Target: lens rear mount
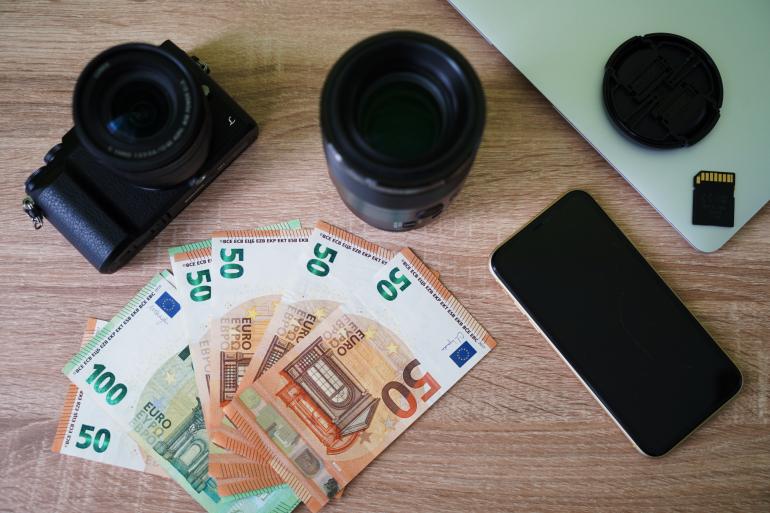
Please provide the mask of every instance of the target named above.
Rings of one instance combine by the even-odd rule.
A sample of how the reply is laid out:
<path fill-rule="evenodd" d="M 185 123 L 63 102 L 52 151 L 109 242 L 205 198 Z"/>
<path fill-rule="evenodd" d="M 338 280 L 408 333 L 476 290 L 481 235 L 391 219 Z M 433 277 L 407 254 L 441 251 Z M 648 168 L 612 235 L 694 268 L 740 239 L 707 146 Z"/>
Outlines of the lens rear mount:
<path fill-rule="evenodd" d="M 73 111 L 75 129 L 83 146 L 109 169 L 127 180 L 144 187 L 170 187 L 180 184 L 195 175 L 202 165 L 207 155 L 211 137 L 211 122 L 203 92 L 185 64 L 162 48 L 142 43 L 131 43 L 110 48 L 93 59 L 80 75 L 74 92 Z"/>

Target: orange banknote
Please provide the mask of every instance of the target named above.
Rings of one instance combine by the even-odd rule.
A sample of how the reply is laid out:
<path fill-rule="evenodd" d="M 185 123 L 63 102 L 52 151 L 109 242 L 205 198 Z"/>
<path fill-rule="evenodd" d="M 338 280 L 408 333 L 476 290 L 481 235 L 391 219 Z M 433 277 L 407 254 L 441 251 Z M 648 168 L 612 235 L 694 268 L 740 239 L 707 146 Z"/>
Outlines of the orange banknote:
<path fill-rule="evenodd" d="M 317 221 L 307 244 L 303 246 L 298 258 L 285 271 L 288 278 L 281 300 L 255 349 L 254 353 L 240 386 L 246 387 L 266 371 L 307 335 L 314 326 L 328 315 L 340 304 L 350 299 L 358 285 L 381 269 L 395 253 L 323 221 Z"/>
<path fill-rule="evenodd" d="M 213 303 L 213 317 L 211 323 L 211 349 L 209 353 L 209 415 L 205 418 L 210 436 L 223 429 L 224 418 L 222 409 L 234 396 L 254 353 L 254 349 L 279 303 L 285 284 L 285 271 L 289 264 L 295 260 L 310 236 L 310 230 L 240 230 L 216 232 L 212 236 L 211 284 Z"/>
<path fill-rule="evenodd" d="M 254 456 L 268 461 L 314 513 L 334 496 L 495 346 L 495 341 L 411 251 L 405 248 L 358 288 L 356 299 L 338 307 L 254 383 L 243 389 L 225 409 L 226 414 L 253 446 Z"/>
<path fill-rule="evenodd" d="M 240 383 L 241 388 L 246 387 L 278 361 L 310 332 L 315 325 L 331 313 L 340 304 L 352 298 L 357 287 L 383 267 L 394 256 L 393 252 L 323 221 L 318 221 L 307 243 L 301 249 L 298 257 L 292 262 L 288 262 L 285 271 L 287 282 L 280 302 L 276 307 L 259 343 L 254 347 L 250 362 Z M 210 466 L 210 473 L 218 477 L 260 474 L 264 471 L 260 466 L 246 466 L 238 464 L 236 468 L 229 468 L 225 462 L 220 465 Z M 234 452 L 245 456 L 253 453 L 247 445 L 224 434 L 212 436 L 213 442 Z"/>

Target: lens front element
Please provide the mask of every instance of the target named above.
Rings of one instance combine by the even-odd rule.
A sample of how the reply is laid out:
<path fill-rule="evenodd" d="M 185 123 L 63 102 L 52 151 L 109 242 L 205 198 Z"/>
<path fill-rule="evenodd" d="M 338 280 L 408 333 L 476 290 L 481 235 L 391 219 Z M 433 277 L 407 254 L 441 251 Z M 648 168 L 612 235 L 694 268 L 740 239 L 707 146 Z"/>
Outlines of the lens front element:
<path fill-rule="evenodd" d="M 417 74 L 411 73 L 385 76 L 370 86 L 362 96 L 357 123 L 359 132 L 366 143 L 374 150 L 394 159 L 410 161 L 429 153 L 439 141 L 442 131 L 442 114 L 436 96 L 423 84 L 424 80 Z"/>
<path fill-rule="evenodd" d="M 172 107 L 170 100 L 159 87 L 150 82 L 141 80 L 126 83 L 115 92 L 115 96 L 111 99 L 108 111 L 107 130 L 114 136 L 127 143 L 133 143 L 156 135 L 168 124 L 170 111 Z"/>
<path fill-rule="evenodd" d="M 73 111 L 76 132 L 82 144 L 104 167 L 106 172 L 112 172 L 131 182 L 144 187 L 165 188 L 176 186 L 195 176 L 207 158 L 212 132 L 208 104 L 204 97 L 201 84 L 196 80 L 190 58 L 182 52 L 173 52 L 163 46 L 156 46 L 140 43 L 131 43 L 110 48 L 93 59 L 80 75 L 74 92 Z"/>

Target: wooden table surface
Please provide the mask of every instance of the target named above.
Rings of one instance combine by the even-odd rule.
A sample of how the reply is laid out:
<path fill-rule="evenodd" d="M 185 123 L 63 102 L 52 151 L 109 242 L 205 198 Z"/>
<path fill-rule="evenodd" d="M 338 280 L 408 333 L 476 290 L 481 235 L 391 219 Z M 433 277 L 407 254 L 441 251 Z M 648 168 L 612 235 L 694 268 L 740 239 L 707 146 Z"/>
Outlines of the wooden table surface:
<path fill-rule="evenodd" d="M 319 217 L 389 247 L 412 246 L 498 341 L 498 347 L 352 483 L 341 501 L 329 505 L 325 512 L 616 511 L 770 511 L 770 209 L 766 207 L 718 252 L 704 255 L 693 249 L 584 141 L 522 75 L 476 33 L 444 0 L 379 2 L 268 0 L 189 2 L 0 2 L 0 107 L 1 207 L 0 288 L 2 292 L 0 374 L 0 511 L 184 512 L 201 510 L 175 483 L 163 479 L 50 453 L 49 449 L 68 382 L 59 369 L 77 349 L 86 316 L 109 318 L 158 270 L 167 266 L 166 247 L 207 237 L 213 229 L 254 226 L 295 217 L 310 226 Z M 639 455 L 578 381 L 498 287 L 487 270 L 487 256 L 496 245 L 562 193 L 575 187 L 590 191 L 742 369 L 745 385 L 738 398 L 662 460 Z M 20 208 L 24 180 L 71 125 L 70 103 L 74 82 L 85 63 L 101 49 L 125 41 L 161 42 L 168 37 L 210 64 L 213 76 L 261 125 L 260 139 L 124 269 L 111 276 L 99 275 L 49 224 L 36 233 Z M 487 94 L 488 120 L 477 162 L 462 192 L 435 225 L 398 235 L 370 228 L 345 209 L 328 178 L 318 128 L 318 95 L 326 73 L 342 51 L 369 34 L 398 28 L 425 31 L 450 42 L 470 60 L 480 76 Z"/>

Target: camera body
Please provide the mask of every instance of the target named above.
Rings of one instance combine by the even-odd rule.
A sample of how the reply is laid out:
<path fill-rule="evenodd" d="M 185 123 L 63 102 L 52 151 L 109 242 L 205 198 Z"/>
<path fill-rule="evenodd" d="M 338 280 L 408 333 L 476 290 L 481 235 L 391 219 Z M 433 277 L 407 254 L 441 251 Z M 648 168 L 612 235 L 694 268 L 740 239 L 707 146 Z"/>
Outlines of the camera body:
<path fill-rule="evenodd" d="M 144 45 L 145 49 L 155 50 L 175 63 L 201 98 L 202 117 L 206 118 L 198 131 L 203 134 L 190 140 L 187 158 L 177 158 L 177 168 L 172 176 L 184 178 L 177 183 L 167 177 L 148 186 L 146 179 L 136 180 L 114 171 L 109 160 L 100 157 L 79 129 L 77 107 L 75 114 L 76 127 L 69 130 L 44 158 L 46 165 L 34 172 L 26 181 L 25 188 L 34 208 L 54 225 L 82 255 L 102 273 L 112 273 L 127 262 L 170 222 L 242 152 L 257 138 L 258 125 L 208 74 L 208 67 L 169 41 L 157 47 Z M 134 121 L 145 122 L 140 106 Z M 86 75 L 87 66 L 76 89 L 76 103 L 79 88 Z M 195 145 L 207 147 L 198 150 Z M 181 109 L 186 101 L 180 101 Z"/>

